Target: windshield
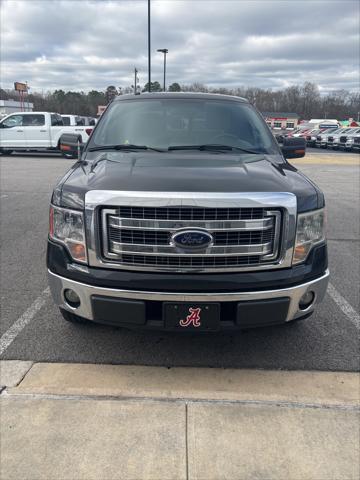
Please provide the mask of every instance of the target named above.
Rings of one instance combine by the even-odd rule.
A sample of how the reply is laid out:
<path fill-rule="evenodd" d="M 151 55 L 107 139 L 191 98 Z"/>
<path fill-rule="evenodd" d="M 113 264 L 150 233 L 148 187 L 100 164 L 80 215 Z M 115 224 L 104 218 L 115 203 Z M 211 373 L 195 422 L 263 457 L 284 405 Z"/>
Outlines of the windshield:
<path fill-rule="evenodd" d="M 279 153 L 275 141 L 264 121 L 250 104 L 235 101 L 200 99 L 148 99 L 126 100 L 115 102 L 111 105 L 106 114 L 101 120 L 91 140 L 91 146 L 101 146 L 127 144 L 146 146 L 151 148 L 166 149 L 173 147 L 222 144 L 231 147 L 237 147 L 261 153 Z"/>

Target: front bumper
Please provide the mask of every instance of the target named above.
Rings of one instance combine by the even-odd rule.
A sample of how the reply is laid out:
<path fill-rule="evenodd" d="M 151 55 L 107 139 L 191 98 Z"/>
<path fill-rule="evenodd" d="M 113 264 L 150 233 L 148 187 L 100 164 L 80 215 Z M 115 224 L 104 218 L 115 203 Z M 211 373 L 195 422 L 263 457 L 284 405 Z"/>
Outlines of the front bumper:
<path fill-rule="evenodd" d="M 312 313 L 315 305 L 323 300 L 326 290 L 329 277 L 329 270 L 325 271 L 323 275 L 315 279 L 291 287 L 259 291 L 223 292 L 167 292 L 130 290 L 100 287 L 72 280 L 56 274 L 48 269 L 49 284 L 54 301 L 59 307 L 91 321 L 121 326 L 161 329 L 165 328 L 162 314 L 164 302 L 211 303 L 220 303 L 221 314 L 220 321 L 220 329 L 248 328 L 254 326 L 262 326 L 286 322 L 307 316 Z M 76 308 L 71 307 L 65 300 L 64 293 L 66 289 L 73 289 L 80 298 L 80 305 Z M 308 291 L 312 291 L 315 295 L 313 304 L 305 310 L 299 309 L 299 302 L 302 296 Z"/>

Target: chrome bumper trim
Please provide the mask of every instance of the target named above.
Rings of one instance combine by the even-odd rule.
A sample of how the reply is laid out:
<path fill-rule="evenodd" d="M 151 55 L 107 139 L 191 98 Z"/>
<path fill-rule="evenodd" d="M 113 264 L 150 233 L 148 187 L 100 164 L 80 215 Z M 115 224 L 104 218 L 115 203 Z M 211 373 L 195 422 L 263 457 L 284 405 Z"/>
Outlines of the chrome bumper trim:
<path fill-rule="evenodd" d="M 99 287 L 78 282 L 58 275 L 48 270 L 48 276 L 51 292 L 55 303 L 60 307 L 92 321 L 93 317 L 91 298 L 92 295 L 99 295 L 119 298 L 141 300 L 189 302 L 220 302 L 258 300 L 287 297 L 291 298 L 288 314 L 286 321 L 295 319 L 313 310 L 314 305 L 322 301 L 325 295 L 329 278 L 329 270 L 326 270 L 324 275 L 314 280 L 292 287 L 281 289 L 249 292 L 193 293 L 160 292 L 144 291 L 136 291 Z M 72 308 L 65 301 L 63 292 L 67 289 L 73 289 L 80 297 L 81 303 L 78 308 Z M 315 292 L 315 302 L 306 310 L 299 310 L 299 304 L 300 298 L 309 290 Z"/>

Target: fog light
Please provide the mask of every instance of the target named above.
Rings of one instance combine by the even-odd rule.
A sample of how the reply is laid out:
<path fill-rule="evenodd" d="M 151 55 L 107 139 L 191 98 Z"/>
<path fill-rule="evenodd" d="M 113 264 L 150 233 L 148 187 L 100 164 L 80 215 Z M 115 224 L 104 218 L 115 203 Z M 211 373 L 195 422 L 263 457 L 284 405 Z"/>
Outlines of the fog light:
<path fill-rule="evenodd" d="M 301 310 L 305 310 L 309 308 L 313 303 L 315 298 L 315 296 L 314 292 L 310 291 L 308 291 L 302 296 L 299 302 L 299 307 Z"/>
<path fill-rule="evenodd" d="M 76 308 L 80 306 L 80 299 L 76 292 L 70 289 L 68 289 L 64 291 L 64 297 L 66 301 L 71 307 Z"/>

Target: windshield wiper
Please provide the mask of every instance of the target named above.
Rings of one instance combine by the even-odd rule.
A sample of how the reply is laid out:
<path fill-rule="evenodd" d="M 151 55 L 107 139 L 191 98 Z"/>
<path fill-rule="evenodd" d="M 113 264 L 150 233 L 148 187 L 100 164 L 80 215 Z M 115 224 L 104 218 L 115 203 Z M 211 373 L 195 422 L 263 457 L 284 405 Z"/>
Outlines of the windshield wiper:
<path fill-rule="evenodd" d="M 168 149 L 169 151 L 176 150 L 189 150 L 212 151 L 233 151 L 235 150 L 245 152 L 243 153 L 258 154 L 262 152 L 250 150 L 235 146 L 226 145 L 220 144 L 204 144 L 202 145 L 187 145 L 169 146 Z"/>
<path fill-rule="evenodd" d="M 165 150 L 149 147 L 145 145 L 123 144 L 116 144 L 114 145 L 106 145 L 94 147 L 90 147 L 88 151 L 94 151 L 115 150 L 134 151 L 141 150 L 148 150 L 160 152 L 166 151 Z"/>

